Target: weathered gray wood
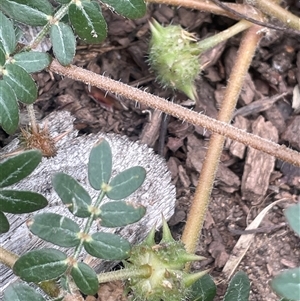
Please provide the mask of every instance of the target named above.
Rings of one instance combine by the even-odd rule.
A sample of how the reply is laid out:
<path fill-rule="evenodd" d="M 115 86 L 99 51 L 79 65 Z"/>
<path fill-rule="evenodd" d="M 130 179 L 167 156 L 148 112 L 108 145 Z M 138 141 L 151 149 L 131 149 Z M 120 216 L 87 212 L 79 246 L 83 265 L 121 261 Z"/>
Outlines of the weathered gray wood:
<path fill-rule="evenodd" d="M 73 129 L 74 118 L 67 112 L 57 112 L 48 116 L 46 123 L 53 137 L 70 130 L 68 134 L 57 142 L 58 152 L 54 158 L 43 158 L 42 162 L 34 172 L 24 180 L 12 187 L 15 189 L 36 191 L 44 195 L 48 200 L 50 206 L 38 212 L 54 212 L 62 214 L 74 219 L 73 215 L 66 209 L 52 187 L 51 178 L 55 172 L 65 172 L 79 181 L 88 191 L 93 199 L 98 193 L 89 186 L 87 178 L 87 161 L 92 146 L 102 137 L 108 140 L 112 148 L 113 158 L 113 175 L 123 170 L 136 165 L 143 166 L 147 172 L 146 180 L 143 184 L 135 193 L 128 197 L 131 201 L 142 204 L 147 208 L 146 216 L 138 223 L 125 227 L 114 229 L 102 228 L 101 231 L 117 233 L 134 243 L 141 241 L 154 225 L 161 227 L 161 213 L 167 220 L 173 215 L 175 203 L 175 187 L 171 183 L 171 176 L 167 168 L 165 161 L 145 145 L 129 141 L 128 138 L 116 135 L 100 133 L 77 137 L 77 131 Z M 0 237 L 0 243 L 5 248 L 20 255 L 34 248 L 55 247 L 51 244 L 44 242 L 31 234 L 25 224 L 26 220 L 36 213 L 20 215 L 7 214 L 11 227 L 8 233 Z M 1 279 L 0 294 L 11 283 L 17 279 L 8 268 L 0 264 L 0 271 Z M 92 258 L 83 252 L 80 257 L 91 264 L 98 272 L 111 267 L 111 263 L 107 264 L 98 259 Z M 3 154 L 16 150 L 18 142 L 17 138 L 0 152 L 0 159 Z M 92 229 L 93 233 L 101 227 L 95 223 Z M 86 220 L 76 218 L 77 223 L 82 224 Z"/>
<path fill-rule="evenodd" d="M 262 197 L 266 194 L 269 184 L 270 176 L 274 168 L 275 158 L 253 148 L 249 148 L 247 153 L 244 171 L 242 179 L 242 183 L 241 187 L 243 199 L 253 202 L 257 202 Z M 252 130 L 253 134 L 257 135 L 264 138 L 268 139 L 274 142 L 278 142 L 278 132 L 276 128 L 268 121 L 266 122 L 262 116 L 259 116 L 252 126 Z"/>

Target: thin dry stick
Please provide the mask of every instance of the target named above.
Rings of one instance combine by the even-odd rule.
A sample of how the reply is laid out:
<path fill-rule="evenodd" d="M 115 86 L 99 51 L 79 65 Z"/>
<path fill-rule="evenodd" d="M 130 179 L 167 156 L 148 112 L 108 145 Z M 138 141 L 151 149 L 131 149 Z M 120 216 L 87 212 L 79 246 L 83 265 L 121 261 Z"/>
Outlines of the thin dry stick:
<path fill-rule="evenodd" d="M 194 197 L 189 213 L 182 237 L 182 240 L 185 244 L 187 252 L 195 253 L 196 248 L 203 224 L 210 199 L 210 197 L 224 144 L 225 140 L 225 137 L 214 133 L 211 137 Z M 241 42 L 240 46 L 228 83 L 225 93 L 224 99 L 218 116 L 218 120 L 228 123 L 231 121 L 242 86 L 257 46 L 261 37 L 257 31 L 261 28 L 257 26 L 253 26 L 248 30 L 246 31 Z"/>
<path fill-rule="evenodd" d="M 179 105 L 171 103 L 166 100 L 122 83 L 72 65 L 65 67 L 59 64 L 57 60 L 53 60 L 49 68 L 50 71 L 54 72 L 99 88 L 110 92 L 118 94 L 124 97 L 141 103 L 154 109 L 157 109 L 180 119 L 202 127 L 211 131 L 227 137 L 264 152 L 284 161 L 300 167 L 300 153 L 292 150 L 284 146 L 243 131 L 236 128 L 224 122 L 219 121 L 196 112 L 186 109 Z"/>

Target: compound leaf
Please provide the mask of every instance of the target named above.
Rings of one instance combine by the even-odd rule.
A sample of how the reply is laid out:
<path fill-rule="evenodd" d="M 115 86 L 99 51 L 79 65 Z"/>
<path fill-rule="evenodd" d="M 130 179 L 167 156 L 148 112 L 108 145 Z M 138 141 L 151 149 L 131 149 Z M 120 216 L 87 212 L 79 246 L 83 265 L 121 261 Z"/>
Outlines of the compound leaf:
<path fill-rule="evenodd" d="M 14 273 L 22 279 L 28 282 L 33 282 L 37 283 L 42 281 L 51 280 L 56 278 L 64 274 L 68 267 L 66 254 L 58 250 L 48 248 L 50 249 L 46 249 L 34 250 L 29 252 L 21 256 L 15 263 L 13 267 Z"/>

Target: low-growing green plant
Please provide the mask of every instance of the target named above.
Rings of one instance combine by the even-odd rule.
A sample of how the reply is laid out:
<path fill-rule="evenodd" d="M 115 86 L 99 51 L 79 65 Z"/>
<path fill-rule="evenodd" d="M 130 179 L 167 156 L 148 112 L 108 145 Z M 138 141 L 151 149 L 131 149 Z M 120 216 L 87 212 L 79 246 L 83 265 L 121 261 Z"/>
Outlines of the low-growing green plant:
<path fill-rule="evenodd" d="M 144 168 L 138 166 L 127 169 L 112 178 L 112 153 L 108 142 L 102 139 L 92 148 L 89 158 L 88 167 L 88 179 L 91 186 L 100 193 L 94 202 L 86 190 L 73 178 L 63 173 L 58 173 L 53 176 L 53 186 L 63 203 L 74 216 L 86 219 L 84 228 L 80 229 L 79 225 L 71 219 L 55 213 L 41 213 L 34 216 L 26 223 L 32 233 L 42 239 L 60 247 L 69 248 L 74 248 L 72 255 L 68 255 L 61 251 L 53 248 L 45 248 L 28 252 L 17 259 L 13 266 L 14 273 L 27 282 L 38 283 L 50 297 L 63 297 L 65 293 L 57 288 L 53 280 L 63 283 L 62 287 L 68 292 L 73 289 L 73 281 L 82 293 L 92 295 L 98 291 L 98 283 L 117 279 L 128 280 L 128 286 L 133 292 L 137 300 L 181 300 L 189 294 L 189 287 L 198 279 L 208 272 L 207 271 L 191 274 L 184 271 L 185 264 L 192 261 L 201 260 L 201 256 L 187 253 L 182 242 L 175 241 L 172 237 L 166 222 L 163 223 L 163 237 L 158 245 L 154 241 L 155 229 L 151 230 L 148 236 L 141 244 L 132 247 L 128 241 L 114 234 L 102 232 L 90 233 L 91 224 L 97 220 L 104 227 L 114 228 L 128 225 L 141 219 L 146 212 L 146 208 L 123 200 L 141 186 L 146 176 Z M 116 272 L 102 273 L 97 275 L 91 267 L 77 259 L 83 249 L 92 256 L 107 260 L 123 260 L 125 268 Z M 4 301 L 12 300 L 16 294 L 27 295 L 21 300 L 43 300 L 41 295 L 23 284 L 13 284 L 4 291 Z M 9 163 L 16 162 L 17 158 L 25 160 L 30 153 L 42 156 L 36 151 L 29 151 L 2 163 L 2 168 L 6 167 L 8 171 L 2 175 L 7 186 L 15 183 L 9 177 L 14 175 L 7 167 Z M 102 204 L 104 197 L 108 197 L 109 201 Z M 27 160 L 28 165 L 34 166 L 34 162 Z M 8 200 L 8 207 L 15 203 Z M 32 212 L 40 208 L 32 208 Z M 26 175 L 23 169 L 22 176 Z M 22 177 L 16 176 L 16 180 Z M 16 207 L 21 207 L 18 203 Z"/>
<path fill-rule="evenodd" d="M 7 259 L 6 264 L 11 266 L 15 274 L 25 281 L 38 284 L 49 297 L 62 299 L 66 294 L 71 293 L 77 286 L 83 294 L 93 295 L 97 292 L 99 283 L 115 280 L 124 280 L 127 284 L 128 289 L 133 293 L 135 300 L 163 301 L 179 301 L 188 297 L 192 300 L 213 300 L 216 293 L 215 285 L 210 276 L 203 277 L 209 271 L 203 271 L 191 274 L 184 270 L 186 263 L 203 259 L 203 257 L 188 253 L 183 243 L 174 240 L 166 222 L 163 221 L 162 239 L 159 243 L 155 242 L 155 228 L 152 229 L 144 241 L 137 245 L 131 246 L 129 242 L 117 235 L 103 232 L 89 233 L 92 223 L 98 221 L 104 227 L 114 228 L 128 225 L 137 221 L 144 216 L 146 208 L 123 200 L 136 190 L 144 181 L 146 174 L 144 169 L 138 166 L 130 168 L 112 177 L 112 154 L 109 144 L 103 138 L 92 149 L 89 157 L 88 168 L 88 178 L 90 185 L 100 192 L 96 200 L 92 200 L 88 193 L 76 180 L 64 173 L 55 173 L 52 182 L 55 190 L 68 210 L 76 217 L 87 219 L 83 230 L 74 220 L 55 213 L 41 213 L 35 215 L 27 221 L 27 226 L 34 235 L 57 246 L 65 248 L 74 248 L 72 254 L 68 255 L 62 251 L 52 248 L 44 248 L 37 250 L 33 250 L 17 258 L 7 252 Z M 30 173 L 37 165 L 41 158 L 41 153 L 37 151 L 28 151 L 5 161 L 0 165 L 3 186 L 12 185 Z M 1 210 L 12 213 L 31 212 L 43 208 L 47 203 L 45 198 L 35 193 L 26 192 L 25 196 L 30 196 L 31 203 L 20 194 L 19 200 L 11 197 L 17 192 L 5 190 L 7 199 L 1 198 Z M 96 274 L 94 270 L 87 264 L 77 260 L 83 249 L 92 256 L 107 260 L 123 260 L 124 269 L 112 272 Z M 33 301 L 38 300 L 45 300 L 43 296 L 25 283 L 11 283 L 4 292 L 4 301 L 13 300 Z M 246 300 L 249 293 L 249 281 L 245 275 L 238 273 L 229 285 L 224 301 L 234 298 L 241 300 Z M 104 197 L 110 200 L 102 204 Z M 41 206 L 39 199 L 43 201 Z"/>
<path fill-rule="evenodd" d="M 229 125 L 245 76 L 263 32 L 263 28 L 244 20 L 240 21 L 231 28 L 206 40 L 196 42 L 193 36 L 179 27 L 164 28 L 154 21 L 151 26 L 153 34 L 149 60 L 162 85 L 183 91 L 190 98 L 195 99 L 194 80 L 203 66 L 196 66 L 201 53 L 241 31 L 245 31 L 234 67 L 231 74 L 217 121 L 200 114 L 188 110 L 142 91 L 70 65 L 75 55 L 76 45 L 75 34 L 88 43 L 101 42 L 106 36 L 106 26 L 99 3 L 105 4 L 121 15 L 131 18 L 141 17 L 147 11 L 144 0 L 117 1 L 113 0 L 94 1 L 84 0 L 58 0 L 55 7 L 47 0 L 2 0 L 0 10 L 4 13 L 0 15 L 0 123 L 6 132 L 13 133 L 18 125 L 18 111 L 17 100 L 27 104 L 31 119 L 31 133 L 39 133 L 31 104 L 36 99 L 37 89 L 29 73 L 38 71 L 48 66 L 51 71 L 121 95 L 215 132 L 212 136 L 182 240 L 185 247 L 179 242 L 174 242 L 165 224 L 162 242 L 155 245 L 152 231 L 145 241 L 134 251 L 126 241 L 116 237 L 116 245 L 120 243 L 121 248 L 115 247 L 116 253 L 107 252 L 111 242 L 110 238 L 103 246 L 100 242 L 106 236 L 88 233 L 93 219 L 101 217 L 104 227 L 110 223 L 105 218 L 119 209 L 108 204 L 119 204 L 118 197 L 119 189 L 112 189 L 121 183 L 111 180 L 106 164 L 102 166 L 106 172 L 92 180 L 97 173 L 89 164 L 89 179 L 93 188 L 101 191 L 95 205 L 76 181 L 63 174 L 56 175 L 53 184 L 60 197 L 74 215 L 87 219 L 86 227 L 81 231 L 75 222 L 64 217 L 51 214 L 36 215 L 29 223 L 32 232 L 44 239 L 56 244 L 75 248 L 73 256 L 69 257 L 60 251 L 53 249 L 33 251 L 22 256 L 15 265 L 14 271 L 26 280 L 37 282 L 60 277 L 68 284 L 74 281 L 83 292 L 90 293 L 95 291 L 96 281 L 103 281 L 89 267 L 77 261 L 79 254 L 83 248 L 93 256 L 109 256 L 114 254 L 113 258 L 123 259 L 130 256 L 124 264 L 126 270 L 119 279 L 130 279 L 130 284 L 137 297 L 152 300 L 181 300 L 186 292 L 192 300 L 212 300 L 214 287 L 208 275 L 195 282 L 191 290 L 186 289 L 191 285 L 192 280 L 204 274 L 188 275 L 182 270 L 185 264 L 197 258 L 193 255 L 200 233 L 224 142 L 224 138 L 220 134 L 239 141 L 296 165 L 300 166 L 300 154 L 271 142 L 235 129 Z M 227 4 L 229 11 L 207 1 L 149 0 L 148 2 L 178 5 L 199 9 L 232 17 L 232 10 L 239 12 L 238 18 L 246 14 L 248 20 L 255 18 L 260 25 L 266 14 L 281 20 L 285 25 L 300 31 L 299 18 L 286 11 L 273 1 L 269 0 L 245 1 L 245 4 Z M 248 280 L 243 273 L 239 273 L 231 282 L 224 300 L 247 300 L 249 292 Z M 19 48 L 17 44 L 19 31 L 14 28 L 19 26 L 10 19 L 34 26 L 44 26 L 36 38 L 27 46 Z M 5 300 L 19 300 L 17 296 L 20 289 L 28 300 L 43 300 L 34 290 L 22 284 L 16 284 L 6 290 Z M 43 39 L 49 33 L 56 61 L 46 54 L 31 52 Z M 104 195 L 116 201 L 100 205 Z M 126 210 L 132 209 L 135 218 L 142 214 L 125 203 Z M 152 266 L 145 258 L 139 255 L 143 252 L 156 263 Z M 58 236 L 50 231 L 53 224 L 57 225 Z M 256 6 L 254 12 L 246 9 L 248 5 Z M 176 56 L 169 56 L 167 50 L 176 51 Z M 179 292 L 170 299 L 170 290 Z M 170 258 L 180 261 L 173 266 Z M 166 34 L 169 39 L 171 30 L 171 42 L 161 35 Z M 77 189 L 79 195 L 72 195 L 73 189 Z M 171 249 L 182 250 L 175 254 Z M 110 274 L 106 274 L 105 279 L 117 279 L 109 278 Z M 170 46 L 172 42 L 177 42 L 175 46 Z M 62 234 L 66 235 L 67 239 L 62 239 Z M 120 182 L 126 183 L 121 176 Z M 156 283 L 161 287 L 156 290 Z M 43 266 L 45 271 L 41 272 Z"/>

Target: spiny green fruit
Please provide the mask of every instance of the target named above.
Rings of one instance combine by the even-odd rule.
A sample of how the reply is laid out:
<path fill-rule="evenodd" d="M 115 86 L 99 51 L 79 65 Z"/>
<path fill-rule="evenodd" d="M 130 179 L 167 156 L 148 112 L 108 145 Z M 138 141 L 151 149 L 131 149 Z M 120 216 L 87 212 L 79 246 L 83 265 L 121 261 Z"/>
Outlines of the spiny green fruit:
<path fill-rule="evenodd" d="M 182 27 L 178 25 L 171 25 L 163 28 L 159 23 L 154 20 L 150 25 L 152 36 L 150 41 L 149 62 L 151 67 L 156 74 L 158 80 L 164 87 L 168 87 L 179 90 L 185 93 L 190 99 L 195 100 L 196 96 L 196 92 L 194 82 L 200 71 L 199 56 L 201 51 L 197 45 L 195 37 L 190 33 L 182 29 Z"/>
<path fill-rule="evenodd" d="M 154 240 L 155 230 L 154 228 L 145 240 L 139 245 L 133 247 L 130 258 L 124 263 L 126 268 L 144 269 L 147 268 L 150 272 L 148 277 L 140 278 L 133 277 L 129 279 L 129 286 L 133 292 L 136 301 L 158 301 L 162 300 L 167 301 L 182 301 L 188 296 L 189 288 L 193 283 L 208 272 L 204 271 L 194 274 L 189 274 L 184 271 L 185 264 L 189 262 L 203 259 L 203 257 L 187 253 L 183 243 L 173 239 L 165 220 L 163 223 L 163 236 L 161 242 L 157 245 Z"/>

